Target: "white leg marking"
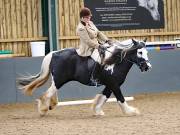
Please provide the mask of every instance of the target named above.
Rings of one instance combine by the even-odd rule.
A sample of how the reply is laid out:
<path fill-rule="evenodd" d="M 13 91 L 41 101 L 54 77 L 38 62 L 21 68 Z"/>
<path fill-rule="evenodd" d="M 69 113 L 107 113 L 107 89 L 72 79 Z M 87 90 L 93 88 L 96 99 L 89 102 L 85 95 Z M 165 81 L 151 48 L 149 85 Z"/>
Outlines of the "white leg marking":
<path fill-rule="evenodd" d="M 42 117 L 43 116 L 46 115 L 49 109 L 51 98 L 55 93 L 56 95 L 57 90 L 54 84 L 54 82 L 52 79 L 52 84 L 50 88 L 45 92 L 45 94 L 40 97 L 41 98 L 36 100 L 38 103 L 38 111 Z"/>
<path fill-rule="evenodd" d="M 124 113 L 131 116 L 135 115 L 139 115 L 140 113 L 138 109 L 128 105 L 126 101 L 123 103 L 122 104 L 119 100 L 118 103 L 120 106 L 123 112 Z"/>
<path fill-rule="evenodd" d="M 102 94 L 97 94 L 94 100 L 93 106 L 93 110 L 95 114 L 96 115 L 100 115 L 100 116 L 104 115 L 104 113 L 102 109 L 102 107 L 105 103 L 107 100 L 106 96 Z"/>
<path fill-rule="evenodd" d="M 54 81 L 52 80 L 52 84 L 51 87 L 47 90 L 46 94 L 47 98 L 51 98 L 57 92 L 56 86 L 55 86 Z M 52 78 L 53 79 L 53 78 Z"/>

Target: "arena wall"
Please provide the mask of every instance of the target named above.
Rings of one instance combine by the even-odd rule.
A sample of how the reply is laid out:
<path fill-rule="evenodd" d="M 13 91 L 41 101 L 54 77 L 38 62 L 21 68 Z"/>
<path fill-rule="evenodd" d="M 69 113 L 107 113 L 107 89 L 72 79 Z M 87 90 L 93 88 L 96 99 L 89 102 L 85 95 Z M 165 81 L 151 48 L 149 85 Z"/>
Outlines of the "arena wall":
<path fill-rule="evenodd" d="M 149 55 L 153 69 L 149 72 L 145 73 L 141 73 L 139 69 L 134 65 L 127 77 L 125 82 L 122 87 L 122 92 L 127 96 L 132 96 L 136 94 L 143 93 L 159 92 L 166 91 L 180 91 L 180 71 L 179 69 L 180 65 L 179 61 L 180 55 L 179 50 L 170 50 L 166 51 L 149 51 Z M 16 86 L 16 78 L 20 75 L 24 74 L 28 75 L 28 73 L 33 74 L 38 73 L 40 69 L 41 64 L 43 57 L 21 57 L 23 58 L 0 59 L 0 104 L 4 103 L 27 102 L 32 102 L 45 91 L 50 84 L 50 79 L 46 84 L 46 85 L 42 87 L 31 97 L 24 96 L 20 90 Z M 97 88 L 95 87 L 91 87 L 85 86 L 77 82 L 68 83 L 60 89 L 58 94 L 61 101 L 65 100 L 86 99 L 92 98 L 103 89 L 103 86 Z"/>

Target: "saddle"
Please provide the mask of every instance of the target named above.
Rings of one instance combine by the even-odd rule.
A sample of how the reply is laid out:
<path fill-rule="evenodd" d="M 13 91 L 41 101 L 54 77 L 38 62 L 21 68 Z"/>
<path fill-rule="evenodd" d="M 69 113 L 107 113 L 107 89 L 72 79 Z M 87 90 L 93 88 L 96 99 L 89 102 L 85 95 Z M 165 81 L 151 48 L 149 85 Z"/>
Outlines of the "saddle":
<path fill-rule="evenodd" d="M 94 49 L 93 53 L 91 54 L 91 58 L 95 61 L 102 65 L 105 55 L 105 53 L 106 49 L 110 47 L 112 45 L 110 44 L 106 43 L 102 45 L 100 45 L 102 46 L 97 49 Z"/>

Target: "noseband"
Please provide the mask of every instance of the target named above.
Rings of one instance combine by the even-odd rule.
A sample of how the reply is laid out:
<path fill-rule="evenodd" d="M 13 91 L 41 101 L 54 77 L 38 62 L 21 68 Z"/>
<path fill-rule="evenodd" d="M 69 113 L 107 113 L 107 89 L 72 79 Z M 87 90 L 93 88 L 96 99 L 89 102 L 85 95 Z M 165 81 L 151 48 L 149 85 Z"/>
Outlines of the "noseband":
<path fill-rule="evenodd" d="M 148 60 L 146 60 L 139 62 L 139 59 L 137 58 L 136 57 L 137 63 L 133 62 L 133 61 L 128 59 L 124 59 L 124 60 L 133 64 L 135 64 L 139 66 L 141 66 L 145 61 L 146 63 L 150 61 Z"/>

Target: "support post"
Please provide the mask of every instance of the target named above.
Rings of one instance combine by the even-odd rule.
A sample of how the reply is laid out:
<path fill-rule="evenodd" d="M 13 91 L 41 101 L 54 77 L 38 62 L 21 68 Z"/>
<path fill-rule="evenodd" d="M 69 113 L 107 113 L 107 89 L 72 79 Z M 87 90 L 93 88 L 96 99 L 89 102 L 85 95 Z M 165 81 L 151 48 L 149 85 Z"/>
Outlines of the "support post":
<path fill-rule="evenodd" d="M 58 40 L 58 29 L 57 12 L 58 14 L 57 9 L 57 0 L 48 0 L 48 9 L 49 25 L 49 39 L 50 47 L 50 51 L 53 51 L 59 49 Z"/>
<path fill-rule="evenodd" d="M 48 10 L 48 0 L 41 0 L 41 6 L 42 10 L 41 8 L 42 12 L 42 26 L 43 30 L 42 28 L 43 32 L 42 30 L 43 33 L 44 38 L 45 37 L 49 37 L 49 28 L 48 30 L 49 25 Z M 48 54 L 50 51 L 49 40 L 47 40 L 45 44 L 45 54 Z"/>

